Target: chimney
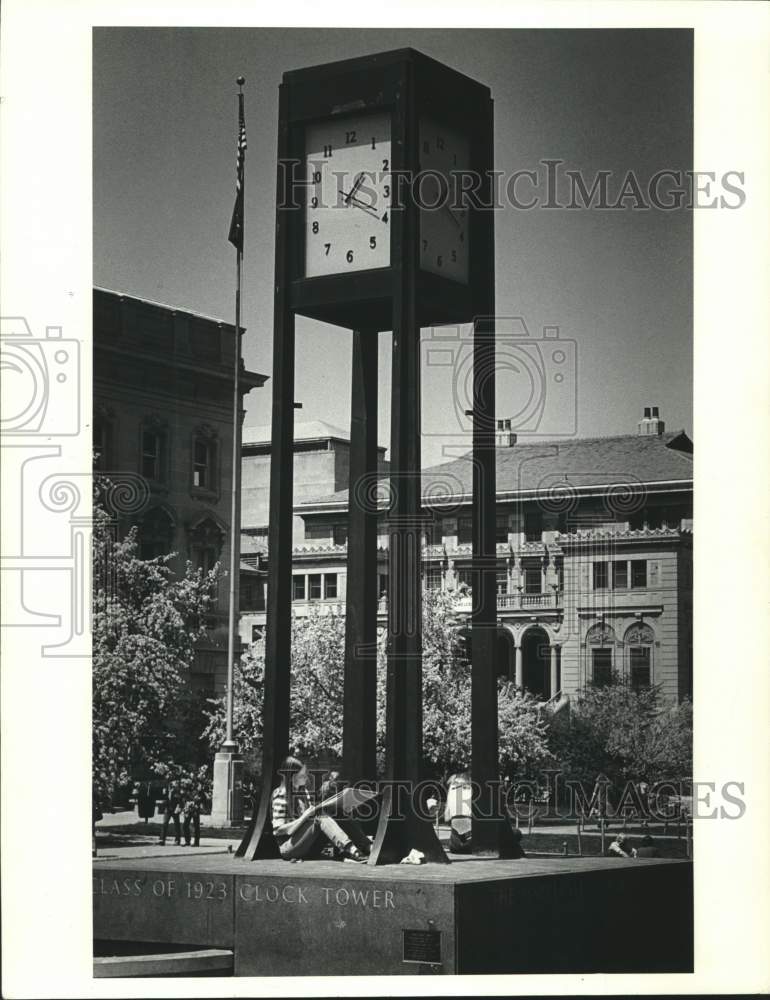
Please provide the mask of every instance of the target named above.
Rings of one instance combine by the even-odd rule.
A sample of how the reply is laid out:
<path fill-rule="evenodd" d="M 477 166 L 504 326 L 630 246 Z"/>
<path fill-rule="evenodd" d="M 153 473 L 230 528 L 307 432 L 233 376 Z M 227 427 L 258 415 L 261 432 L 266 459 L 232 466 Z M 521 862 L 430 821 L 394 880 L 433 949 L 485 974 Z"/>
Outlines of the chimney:
<path fill-rule="evenodd" d="M 665 431 L 665 422 L 659 418 L 659 406 L 644 407 L 644 415 L 641 421 L 638 422 L 638 434 L 641 436 L 659 436 Z"/>
<path fill-rule="evenodd" d="M 495 444 L 497 448 L 509 448 L 515 446 L 517 439 L 517 435 L 511 430 L 512 422 L 511 418 L 497 419 L 497 428 L 495 438 Z"/>

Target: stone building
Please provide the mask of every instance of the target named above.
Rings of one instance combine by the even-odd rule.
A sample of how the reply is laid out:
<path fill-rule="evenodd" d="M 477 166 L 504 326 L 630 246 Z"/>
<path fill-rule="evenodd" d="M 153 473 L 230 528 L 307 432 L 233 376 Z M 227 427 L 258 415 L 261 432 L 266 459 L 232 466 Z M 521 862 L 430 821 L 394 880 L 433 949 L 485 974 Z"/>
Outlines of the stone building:
<path fill-rule="evenodd" d="M 636 685 L 658 684 L 672 701 L 692 692 L 692 443 L 684 431 L 667 432 L 655 408 L 647 408 L 635 434 L 522 444 L 501 421 L 497 441 L 497 547 L 498 669 L 516 683 L 557 706 L 590 682 L 605 683 L 616 670 Z M 471 510 L 472 466 L 469 456 L 422 471 L 422 490 L 428 523 L 423 546 L 424 586 L 453 592 L 459 630 L 464 631 L 472 608 L 474 582 L 471 564 Z M 295 500 L 295 518 L 304 523 L 304 535 L 297 537 L 293 554 L 294 613 L 345 604 L 347 488 L 332 492 Z M 381 485 L 383 512 L 379 531 L 380 621 L 384 627 L 387 587 L 387 479 Z M 264 627 L 264 588 L 259 606 L 242 602 L 241 637 L 246 641 L 260 637 Z M 267 552 L 260 555 L 263 588 Z"/>
<path fill-rule="evenodd" d="M 144 559 L 175 552 L 174 569 L 183 572 L 187 560 L 206 571 L 218 562 L 225 571 L 229 565 L 232 476 L 232 414 L 235 325 L 105 289 L 94 289 L 93 336 L 93 435 L 96 470 L 109 474 L 131 473 L 143 478 L 149 499 L 119 526 L 123 533 L 133 522 L 139 526 L 140 553 Z M 192 689 L 213 693 L 225 689 L 227 669 L 228 580 L 224 572 L 220 579 L 216 607 L 210 618 L 207 638 L 198 645 L 191 677 Z M 266 376 L 241 369 L 240 384 L 243 395 L 265 383 Z"/>

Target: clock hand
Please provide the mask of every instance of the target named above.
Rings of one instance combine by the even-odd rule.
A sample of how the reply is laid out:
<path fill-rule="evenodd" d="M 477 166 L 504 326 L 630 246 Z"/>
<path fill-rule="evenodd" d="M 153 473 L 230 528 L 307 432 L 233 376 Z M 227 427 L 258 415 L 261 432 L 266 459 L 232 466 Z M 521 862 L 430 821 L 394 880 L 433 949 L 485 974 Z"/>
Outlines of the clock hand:
<path fill-rule="evenodd" d="M 360 172 L 350 192 L 346 195 L 345 200 L 348 201 L 353 197 L 363 181 L 364 177 L 364 172 Z"/>
<path fill-rule="evenodd" d="M 457 218 L 454 212 L 449 207 L 446 203 L 443 203 L 441 207 L 449 214 L 456 226 L 460 229 L 462 229 L 462 224 Z"/>
<path fill-rule="evenodd" d="M 352 191 L 346 194 L 345 192 L 338 188 L 340 194 L 342 194 L 345 198 L 346 204 L 350 205 L 350 204 L 372 215 L 376 218 L 379 218 L 375 210 L 370 206 L 355 197 Z"/>

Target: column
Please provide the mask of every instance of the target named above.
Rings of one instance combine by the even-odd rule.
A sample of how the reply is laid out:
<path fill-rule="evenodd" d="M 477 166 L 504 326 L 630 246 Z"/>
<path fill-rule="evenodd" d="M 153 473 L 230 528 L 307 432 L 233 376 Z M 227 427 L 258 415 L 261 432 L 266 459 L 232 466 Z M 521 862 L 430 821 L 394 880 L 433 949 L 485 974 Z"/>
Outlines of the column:
<path fill-rule="evenodd" d="M 515 650 L 515 683 L 517 687 L 522 688 L 523 686 L 523 657 L 521 645 L 517 643 Z"/>
<path fill-rule="evenodd" d="M 556 695 L 558 688 L 557 652 L 559 647 L 551 642 L 550 649 L 550 697 L 552 698 Z"/>
<path fill-rule="evenodd" d="M 376 779 L 376 641 L 378 585 L 377 550 L 377 506 L 375 485 L 377 473 L 377 365 L 378 335 L 376 330 L 353 331 L 349 493 L 344 694 L 343 715 L 343 774 L 348 782 Z"/>

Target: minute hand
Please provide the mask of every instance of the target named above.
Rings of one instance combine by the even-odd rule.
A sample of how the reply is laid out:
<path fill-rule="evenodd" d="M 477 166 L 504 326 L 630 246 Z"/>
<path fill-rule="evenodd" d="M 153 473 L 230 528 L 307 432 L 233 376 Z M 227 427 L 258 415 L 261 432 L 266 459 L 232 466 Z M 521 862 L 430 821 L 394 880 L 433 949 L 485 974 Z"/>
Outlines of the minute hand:
<path fill-rule="evenodd" d="M 356 207 L 366 212 L 376 218 L 379 218 L 375 210 L 369 205 L 361 201 L 354 196 L 352 192 L 346 194 L 343 190 L 338 189 L 340 194 L 344 196 L 347 204 L 351 204 Z"/>

